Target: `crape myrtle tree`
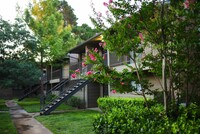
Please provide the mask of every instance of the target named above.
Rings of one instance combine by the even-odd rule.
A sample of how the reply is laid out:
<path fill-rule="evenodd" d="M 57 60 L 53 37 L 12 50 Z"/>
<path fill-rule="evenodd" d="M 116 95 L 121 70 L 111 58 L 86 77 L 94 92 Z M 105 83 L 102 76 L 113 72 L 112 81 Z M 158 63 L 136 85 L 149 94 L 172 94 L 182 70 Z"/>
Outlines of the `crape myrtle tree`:
<path fill-rule="evenodd" d="M 133 1 L 129 0 L 108 0 L 110 1 L 102 3 L 109 9 L 104 13 L 106 14 L 96 11 L 92 3 L 92 7 L 95 15 L 91 17 L 92 22 L 95 24 L 96 28 L 102 32 L 103 40 L 99 45 L 110 51 L 115 53 L 118 57 L 127 56 L 132 60 L 134 64 L 133 66 L 127 65 L 127 69 L 125 69 L 121 72 L 118 72 L 114 69 L 112 69 L 103 64 L 104 57 L 98 53 L 98 49 L 90 50 L 89 49 L 87 58 L 83 65 L 84 66 L 88 64 L 93 64 L 92 70 L 91 70 L 86 74 L 88 78 L 101 83 L 111 83 L 113 90 L 118 92 L 123 93 L 136 91 L 136 87 L 130 83 L 134 80 L 136 84 L 140 84 L 142 89 L 142 96 L 146 99 L 146 93 L 155 93 L 149 88 L 153 85 L 148 80 L 143 71 L 145 69 L 152 73 L 161 85 L 164 96 L 164 104 L 166 112 L 168 113 L 177 109 L 178 103 L 183 102 L 187 105 L 193 102 L 199 104 L 199 93 L 200 77 L 199 73 L 200 62 L 199 43 L 200 33 L 199 35 L 200 27 L 200 4 L 198 0 L 173 0 L 169 1 L 153 0 L 152 1 L 146 0 L 137 0 Z"/>
<path fill-rule="evenodd" d="M 28 30 L 25 24 L 20 18 L 16 18 L 15 23 L 13 23 L 6 21 L 1 18 L 0 21 L 0 74 L 0 88 L 23 88 L 31 86 L 38 82 L 39 78 L 41 74 L 40 70 L 36 63 L 34 59 L 36 44 L 36 40 Z"/>

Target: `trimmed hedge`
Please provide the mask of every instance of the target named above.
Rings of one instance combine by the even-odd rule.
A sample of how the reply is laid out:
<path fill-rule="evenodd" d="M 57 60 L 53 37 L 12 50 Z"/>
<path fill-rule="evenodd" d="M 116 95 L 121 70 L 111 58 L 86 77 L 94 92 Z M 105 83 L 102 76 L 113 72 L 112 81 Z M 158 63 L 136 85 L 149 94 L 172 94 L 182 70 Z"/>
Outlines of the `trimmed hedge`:
<path fill-rule="evenodd" d="M 105 98 L 100 98 L 97 100 L 98 106 L 104 113 L 104 111 L 108 111 L 112 110 L 113 107 L 118 108 L 124 108 L 122 109 L 136 106 L 139 107 L 145 107 L 146 105 L 143 98 L 123 98 L 107 97 L 103 97 Z M 148 100 L 148 105 L 151 106 L 155 104 L 156 103 L 152 100 Z"/>
<path fill-rule="evenodd" d="M 102 114 L 97 116 L 93 124 L 95 133 L 100 134 L 156 134 L 169 134 L 174 133 L 174 134 L 178 133 L 189 134 L 198 134 L 200 131 L 200 119 L 196 118 L 198 112 L 196 105 L 192 105 L 188 108 L 181 107 L 180 110 L 179 117 L 175 119 L 168 118 L 164 113 L 163 107 L 160 105 L 151 105 L 149 110 L 144 106 L 144 102 L 142 99 L 138 99 L 106 98 L 99 98 L 98 103 L 103 112 Z"/>

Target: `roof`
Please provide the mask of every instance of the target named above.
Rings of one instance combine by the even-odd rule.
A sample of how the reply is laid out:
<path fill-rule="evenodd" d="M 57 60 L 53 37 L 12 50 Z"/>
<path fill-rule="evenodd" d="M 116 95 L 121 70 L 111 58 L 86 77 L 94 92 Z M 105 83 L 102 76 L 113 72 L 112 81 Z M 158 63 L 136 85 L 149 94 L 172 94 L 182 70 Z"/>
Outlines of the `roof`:
<path fill-rule="evenodd" d="M 85 53 L 85 46 L 87 45 L 88 46 L 92 46 L 100 44 L 98 43 L 102 41 L 101 33 L 99 33 L 95 35 L 84 42 L 80 44 L 73 48 L 74 49 L 69 50 L 69 53 Z"/>

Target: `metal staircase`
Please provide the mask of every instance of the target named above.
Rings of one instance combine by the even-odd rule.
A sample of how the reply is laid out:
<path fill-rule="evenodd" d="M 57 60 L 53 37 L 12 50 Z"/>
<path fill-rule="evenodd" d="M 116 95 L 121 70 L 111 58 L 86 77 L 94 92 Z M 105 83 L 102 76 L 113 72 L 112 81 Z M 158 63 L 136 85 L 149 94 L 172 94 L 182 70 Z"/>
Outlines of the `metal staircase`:
<path fill-rule="evenodd" d="M 54 110 L 61 104 L 68 99 L 77 92 L 88 84 L 88 80 L 85 80 L 82 79 L 78 80 L 70 81 L 70 84 L 66 85 L 66 87 L 63 87 L 62 91 L 60 92 L 58 96 L 53 97 L 48 103 L 41 108 L 40 115 L 47 115 Z M 42 100 L 47 99 L 47 97 L 50 95 L 46 95 L 46 97 L 41 97 Z M 65 84 L 61 85 L 64 86 L 64 85 Z M 55 87 L 54 91 L 56 89 Z M 53 91 L 52 89 L 51 93 Z"/>
<path fill-rule="evenodd" d="M 36 91 L 41 89 L 41 84 L 37 84 L 33 85 L 33 86 L 28 88 L 24 90 L 24 94 L 18 99 L 18 101 L 22 101 L 23 99 L 27 97 L 31 94 L 35 92 L 36 92 Z M 43 83 L 43 85 L 44 85 L 48 83 L 49 82 L 45 80 Z"/>
<path fill-rule="evenodd" d="M 22 100 L 31 94 L 35 92 L 40 89 L 41 85 L 37 84 L 38 85 L 34 85 L 33 87 L 28 88 L 24 90 L 24 94 L 17 100 L 20 101 Z"/>

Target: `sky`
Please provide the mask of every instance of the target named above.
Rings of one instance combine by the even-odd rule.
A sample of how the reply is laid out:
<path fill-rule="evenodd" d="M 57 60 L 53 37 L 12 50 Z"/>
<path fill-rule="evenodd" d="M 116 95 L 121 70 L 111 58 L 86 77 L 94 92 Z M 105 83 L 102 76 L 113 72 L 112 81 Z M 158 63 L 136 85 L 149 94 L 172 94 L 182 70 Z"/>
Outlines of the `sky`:
<path fill-rule="evenodd" d="M 80 25 L 84 23 L 88 24 L 89 26 L 93 27 L 93 25 L 88 17 L 92 15 L 92 9 L 90 5 L 91 1 L 91 0 L 70 0 L 66 0 L 70 6 L 74 9 L 74 12 L 78 19 L 78 25 Z M 16 13 L 16 7 L 17 3 L 19 5 L 21 10 L 25 9 L 27 7 L 30 0 L 0 0 L 0 15 L 4 20 L 8 20 L 12 22 L 13 22 L 17 14 Z M 92 0 L 94 3 L 95 3 L 95 7 L 97 12 L 104 12 L 106 11 L 106 7 L 103 6 L 103 2 L 107 2 L 109 0 Z"/>

